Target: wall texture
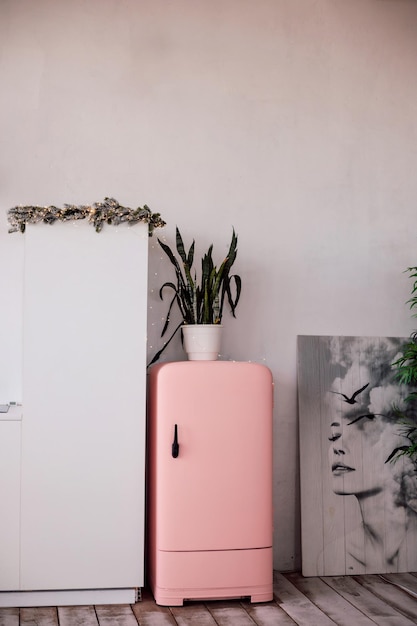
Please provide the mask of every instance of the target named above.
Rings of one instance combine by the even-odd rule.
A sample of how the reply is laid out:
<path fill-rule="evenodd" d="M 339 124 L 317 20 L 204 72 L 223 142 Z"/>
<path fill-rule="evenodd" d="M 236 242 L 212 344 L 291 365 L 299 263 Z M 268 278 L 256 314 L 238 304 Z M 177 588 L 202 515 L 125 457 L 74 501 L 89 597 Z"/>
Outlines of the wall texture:
<path fill-rule="evenodd" d="M 223 358 L 259 361 L 271 367 L 275 381 L 274 452 L 275 568 L 286 571 L 299 565 L 298 423 L 296 393 L 296 338 L 297 334 L 407 335 L 414 325 L 405 304 L 411 284 L 402 270 L 417 262 L 416 242 L 417 72 L 417 0 L 121 0 L 0 0 L 0 231 L 1 336 L 0 400 L 21 399 L 21 341 L 23 241 L 19 234 L 7 235 L 6 209 L 17 204 L 90 203 L 111 195 L 127 206 L 148 204 L 168 221 L 160 236 L 173 245 L 176 223 L 188 244 L 195 236 L 198 251 L 213 243 L 220 258 L 225 253 L 233 225 L 240 237 L 236 272 L 242 276 L 244 289 L 236 321 L 226 316 Z M 150 241 L 149 303 L 149 355 L 161 345 L 159 335 L 167 307 L 157 298 L 160 284 L 172 275 L 155 238 Z M 179 340 L 167 351 L 165 359 L 184 359 Z"/>

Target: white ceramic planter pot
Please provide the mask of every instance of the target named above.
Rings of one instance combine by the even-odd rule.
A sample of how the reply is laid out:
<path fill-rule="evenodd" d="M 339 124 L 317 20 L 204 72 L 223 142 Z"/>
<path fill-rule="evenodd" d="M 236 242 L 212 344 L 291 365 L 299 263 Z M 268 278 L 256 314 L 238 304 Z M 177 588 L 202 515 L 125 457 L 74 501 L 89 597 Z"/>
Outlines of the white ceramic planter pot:
<path fill-rule="evenodd" d="M 218 324 L 197 324 L 195 325 L 183 325 L 182 327 L 184 348 L 187 354 L 189 360 L 217 360 L 220 350 L 221 341 L 222 325 Z"/>

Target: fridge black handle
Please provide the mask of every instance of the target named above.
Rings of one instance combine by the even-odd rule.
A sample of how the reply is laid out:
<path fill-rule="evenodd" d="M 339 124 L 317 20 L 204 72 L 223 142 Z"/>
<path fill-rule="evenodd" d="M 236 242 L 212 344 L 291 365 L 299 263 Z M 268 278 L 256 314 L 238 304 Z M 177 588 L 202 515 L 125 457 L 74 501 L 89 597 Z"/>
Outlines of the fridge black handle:
<path fill-rule="evenodd" d="M 174 439 L 172 445 L 172 456 L 173 458 L 177 458 L 179 454 L 178 432 L 178 430 L 177 423 L 176 425 L 175 423 L 174 430 Z"/>

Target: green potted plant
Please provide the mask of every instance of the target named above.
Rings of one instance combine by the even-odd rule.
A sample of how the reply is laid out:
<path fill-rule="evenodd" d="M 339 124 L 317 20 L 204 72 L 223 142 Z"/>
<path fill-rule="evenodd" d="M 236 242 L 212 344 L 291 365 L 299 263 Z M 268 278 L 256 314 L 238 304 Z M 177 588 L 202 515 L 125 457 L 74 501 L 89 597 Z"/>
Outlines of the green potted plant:
<path fill-rule="evenodd" d="M 407 440 L 407 444 L 396 447 L 389 456 L 386 462 L 395 461 L 404 456 L 409 457 L 413 463 L 417 473 L 417 421 L 416 417 L 417 397 L 417 330 L 411 333 L 409 340 L 403 347 L 402 354 L 392 365 L 396 370 L 396 376 L 400 384 L 405 385 L 411 390 L 405 400 L 408 410 L 401 410 L 397 407 L 393 408 L 400 426 L 399 430 L 399 434 Z M 412 310 L 417 304 L 417 267 L 411 267 L 407 270 L 410 274 L 410 278 L 414 278 L 412 292 L 412 296 L 407 302 Z M 415 312 L 412 317 L 417 317 Z"/>
<path fill-rule="evenodd" d="M 157 361 L 178 331 L 181 328 L 186 350 L 190 338 L 197 336 L 197 326 L 206 336 L 210 327 L 216 331 L 220 330 L 225 302 L 227 299 L 233 318 L 241 295 L 241 278 L 236 274 L 231 275 L 231 269 L 236 259 L 238 238 L 233 228 L 232 238 L 227 255 L 218 267 L 213 262 L 213 243 L 201 259 L 201 273 L 199 277 L 193 267 L 194 261 L 195 239 L 187 252 L 180 231 L 176 226 L 176 248 L 177 256 L 167 244 L 158 239 L 159 244 L 171 262 L 175 270 L 176 282 L 167 281 L 160 287 L 159 294 L 162 301 L 167 290 L 171 292 L 172 296 L 169 303 L 167 316 L 160 337 L 164 337 L 170 325 L 172 309 L 177 305 L 182 319 L 164 345 L 151 360 L 150 365 Z M 210 350 L 196 348 L 197 356 L 188 357 L 192 359 L 217 359 L 218 347 L 218 338 L 216 347 Z M 190 328 L 192 332 L 187 333 Z"/>

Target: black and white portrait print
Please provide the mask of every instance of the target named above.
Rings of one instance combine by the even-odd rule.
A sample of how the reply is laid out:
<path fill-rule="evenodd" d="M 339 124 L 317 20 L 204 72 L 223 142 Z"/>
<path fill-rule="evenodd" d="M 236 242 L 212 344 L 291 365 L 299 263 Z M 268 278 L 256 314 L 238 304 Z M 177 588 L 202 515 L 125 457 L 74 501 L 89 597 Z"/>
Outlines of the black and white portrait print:
<path fill-rule="evenodd" d="M 405 412 L 408 419 L 417 421 L 416 408 L 404 401 L 410 391 L 397 382 L 392 364 L 401 354 L 401 347 L 407 340 L 402 338 L 299 336 L 298 342 L 299 408 L 302 533 L 302 562 L 304 575 L 333 575 L 417 571 L 417 475 L 415 467 L 407 456 L 393 462 L 386 462 L 394 449 L 407 443 L 401 433 L 396 411 Z"/>

